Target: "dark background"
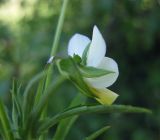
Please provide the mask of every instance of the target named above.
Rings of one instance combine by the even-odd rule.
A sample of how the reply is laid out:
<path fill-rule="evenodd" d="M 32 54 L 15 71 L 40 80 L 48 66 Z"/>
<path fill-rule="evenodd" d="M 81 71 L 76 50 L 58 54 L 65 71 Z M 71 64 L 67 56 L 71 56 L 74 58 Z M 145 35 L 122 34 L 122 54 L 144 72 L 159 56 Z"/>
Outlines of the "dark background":
<path fill-rule="evenodd" d="M 116 60 L 119 66 L 120 75 L 116 83 L 109 88 L 120 95 L 116 102 L 118 104 L 126 104 L 149 108 L 153 110 L 153 115 L 135 114 L 117 114 L 98 115 L 94 114 L 81 116 L 72 129 L 67 139 L 70 140 L 80 140 L 94 131 L 106 125 L 112 125 L 111 129 L 98 139 L 103 140 L 160 140 L 160 0 L 70 0 L 66 15 L 59 48 L 59 55 L 67 56 L 67 44 L 71 36 L 77 32 L 88 36 L 91 38 L 93 26 L 97 25 L 103 36 L 107 44 L 107 51 L 106 55 Z M 10 103 L 10 90 L 12 81 L 14 77 L 25 86 L 31 77 L 43 69 L 49 56 L 52 45 L 53 39 L 62 2 L 61 0 L 39 0 L 35 1 L 29 0 L 0 0 L 0 94 L 2 99 L 8 104 Z M 67 106 L 73 97 L 77 94 L 77 90 L 68 81 L 52 99 L 49 112 L 57 112 Z"/>

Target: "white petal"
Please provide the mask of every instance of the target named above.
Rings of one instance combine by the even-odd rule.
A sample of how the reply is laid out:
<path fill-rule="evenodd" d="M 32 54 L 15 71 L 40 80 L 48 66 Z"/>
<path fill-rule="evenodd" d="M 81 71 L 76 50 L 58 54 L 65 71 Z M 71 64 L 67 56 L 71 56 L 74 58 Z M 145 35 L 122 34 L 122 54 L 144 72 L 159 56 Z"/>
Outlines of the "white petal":
<path fill-rule="evenodd" d="M 96 26 L 94 26 L 93 31 L 92 39 L 90 47 L 88 52 L 87 61 L 87 65 L 90 66 L 97 67 L 95 66 L 99 65 L 105 55 L 106 51 L 106 45 L 104 40 L 100 32 Z"/>
<path fill-rule="evenodd" d="M 79 34 L 75 34 L 74 37 L 73 35 L 69 42 L 68 49 L 68 55 L 73 56 L 75 54 L 80 56 L 81 58 L 84 50 L 90 42 L 90 39 L 87 37 L 83 35 Z"/>
<path fill-rule="evenodd" d="M 116 73 L 111 73 L 107 75 L 95 78 L 88 78 L 86 79 L 93 87 L 100 88 L 108 87 L 112 85 L 117 79 L 119 74 L 118 66 L 116 62 L 112 59 L 108 57 L 104 57 L 101 63 L 97 68 L 105 69 L 111 71 L 115 72 Z"/>

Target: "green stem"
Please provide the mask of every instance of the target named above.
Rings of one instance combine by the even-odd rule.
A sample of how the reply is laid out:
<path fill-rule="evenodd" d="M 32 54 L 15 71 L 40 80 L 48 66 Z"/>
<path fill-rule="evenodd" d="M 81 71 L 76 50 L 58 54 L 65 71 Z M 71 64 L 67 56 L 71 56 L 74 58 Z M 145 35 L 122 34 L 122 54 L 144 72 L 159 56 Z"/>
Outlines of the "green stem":
<path fill-rule="evenodd" d="M 58 23 L 55 35 L 52 48 L 50 56 L 52 56 L 56 55 L 58 47 L 58 42 L 59 44 L 60 37 L 62 30 L 63 25 L 65 16 L 67 5 L 69 0 L 63 0 L 63 3 L 60 15 L 58 22 Z"/>
<path fill-rule="evenodd" d="M 52 56 L 56 55 L 58 47 L 58 42 L 59 44 L 60 37 L 62 30 L 63 25 L 66 11 L 67 5 L 69 0 L 63 0 L 63 3 L 62 8 L 60 14 L 60 15 L 57 26 L 54 39 L 51 52 L 50 55 L 51 56 Z M 52 72 L 52 68 L 53 64 L 51 64 L 47 70 L 47 74 L 45 88 L 47 88 L 50 83 L 51 79 Z"/>
<path fill-rule="evenodd" d="M 62 30 L 63 25 L 66 11 L 67 5 L 69 0 L 63 0 L 63 3 L 60 15 L 57 26 L 54 39 L 51 52 L 50 55 L 51 58 L 52 56 L 56 55 L 58 49 L 58 45 L 59 43 L 60 37 Z M 53 64 L 50 64 L 48 69 L 47 70 L 47 74 L 45 86 L 45 89 L 47 89 L 51 81 L 52 73 L 53 72 L 52 69 Z M 47 104 L 46 106 L 43 110 L 41 117 L 42 120 L 46 115 L 47 113 Z M 40 138 L 40 140 L 44 140 L 45 139 L 45 135 L 42 135 Z"/>
<path fill-rule="evenodd" d="M 52 56 L 56 55 L 58 47 L 58 45 L 60 37 L 62 31 L 62 27 L 64 22 L 65 15 L 68 2 L 68 0 L 64 0 L 63 3 L 60 15 L 58 22 L 58 23 L 54 39 L 51 52 L 50 56 Z M 49 65 L 49 66 L 47 70 L 47 74 L 45 86 L 45 89 L 48 87 L 51 81 L 52 69 L 53 64 Z"/>

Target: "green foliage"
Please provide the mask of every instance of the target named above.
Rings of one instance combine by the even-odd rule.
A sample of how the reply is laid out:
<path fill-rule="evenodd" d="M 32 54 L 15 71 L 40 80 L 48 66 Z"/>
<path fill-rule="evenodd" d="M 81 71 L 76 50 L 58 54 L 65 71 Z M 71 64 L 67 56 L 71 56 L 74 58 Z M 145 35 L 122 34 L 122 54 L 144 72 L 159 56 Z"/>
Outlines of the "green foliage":
<path fill-rule="evenodd" d="M 48 102 L 52 94 L 56 91 L 57 87 L 61 85 L 64 80 L 64 78 L 58 78 L 56 82 L 56 83 L 49 85 L 47 89 L 45 89 L 43 93 L 38 100 L 36 95 L 32 96 L 32 100 L 28 98 L 31 94 L 33 92 L 29 91 L 29 90 L 32 85 L 36 83 L 39 78 L 42 78 L 43 74 L 44 73 L 41 73 L 37 75 L 28 83 L 28 85 L 24 91 L 23 96 L 21 96 L 20 91 L 20 86 L 19 86 L 14 82 L 13 81 L 13 86 L 11 91 L 12 95 L 12 117 L 11 121 L 8 120 L 10 120 L 8 115 L 5 110 L 3 102 L 0 102 L 0 131 L 4 139 L 13 140 L 18 139 L 22 139 L 26 140 L 31 139 L 38 139 L 47 131 L 56 124 L 62 120 L 63 120 L 60 124 L 60 127 L 66 128 L 64 137 L 62 137 L 62 140 L 66 136 L 70 128 L 75 121 L 79 115 L 90 113 L 111 113 L 115 112 L 126 113 L 130 112 L 133 113 L 151 113 L 151 111 L 143 108 L 134 107 L 130 106 L 118 105 L 107 106 L 101 105 L 91 105 L 89 106 L 85 105 L 77 106 L 75 107 L 74 105 L 80 104 L 84 102 L 83 98 L 81 98 L 77 97 L 72 103 L 70 108 L 66 109 L 62 112 L 57 114 L 52 117 L 44 116 L 42 119 L 41 115 L 43 111 L 47 106 L 46 102 Z M 56 134 L 60 132 L 60 131 L 62 132 L 63 131 L 59 128 Z M 27 105 L 25 105 L 26 101 L 27 99 Z M 66 120 L 63 119 L 69 118 Z M 56 135 L 55 139 L 58 136 Z M 38 104 L 35 106 L 33 105 Z M 40 83 L 41 85 L 41 80 Z"/>
<path fill-rule="evenodd" d="M 10 140 L 19 139 L 31 139 L 35 138 L 35 134 L 37 129 L 40 124 L 41 114 L 44 108 L 50 97 L 52 92 L 54 92 L 57 88 L 64 80 L 60 78 L 56 81 L 56 83 L 50 85 L 47 89 L 43 91 L 43 95 L 42 93 L 39 98 L 30 91 L 30 89 L 33 85 L 33 84 L 37 83 L 40 78 L 44 78 L 43 77 L 45 73 L 43 72 L 35 76 L 28 84 L 25 90 L 24 91 L 23 95 L 21 95 L 20 87 L 14 80 L 13 85 L 11 92 L 12 96 L 12 115 L 10 120 L 8 113 L 6 113 L 3 102 L 0 102 L 0 121 L 1 133 L 4 139 Z M 38 139 L 41 136 L 37 136 Z"/>

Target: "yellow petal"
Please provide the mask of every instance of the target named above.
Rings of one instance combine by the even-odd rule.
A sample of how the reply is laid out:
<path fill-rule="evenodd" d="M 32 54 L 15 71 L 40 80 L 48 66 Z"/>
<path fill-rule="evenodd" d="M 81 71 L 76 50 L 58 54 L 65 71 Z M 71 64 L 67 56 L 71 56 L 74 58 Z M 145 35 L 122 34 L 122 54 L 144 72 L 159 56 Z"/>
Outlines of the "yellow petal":
<path fill-rule="evenodd" d="M 93 91 L 96 97 L 95 98 L 97 101 L 104 105 L 111 105 L 116 99 L 119 95 L 112 91 L 108 89 L 104 88 L 105 89 L 93 89 Z"/>

